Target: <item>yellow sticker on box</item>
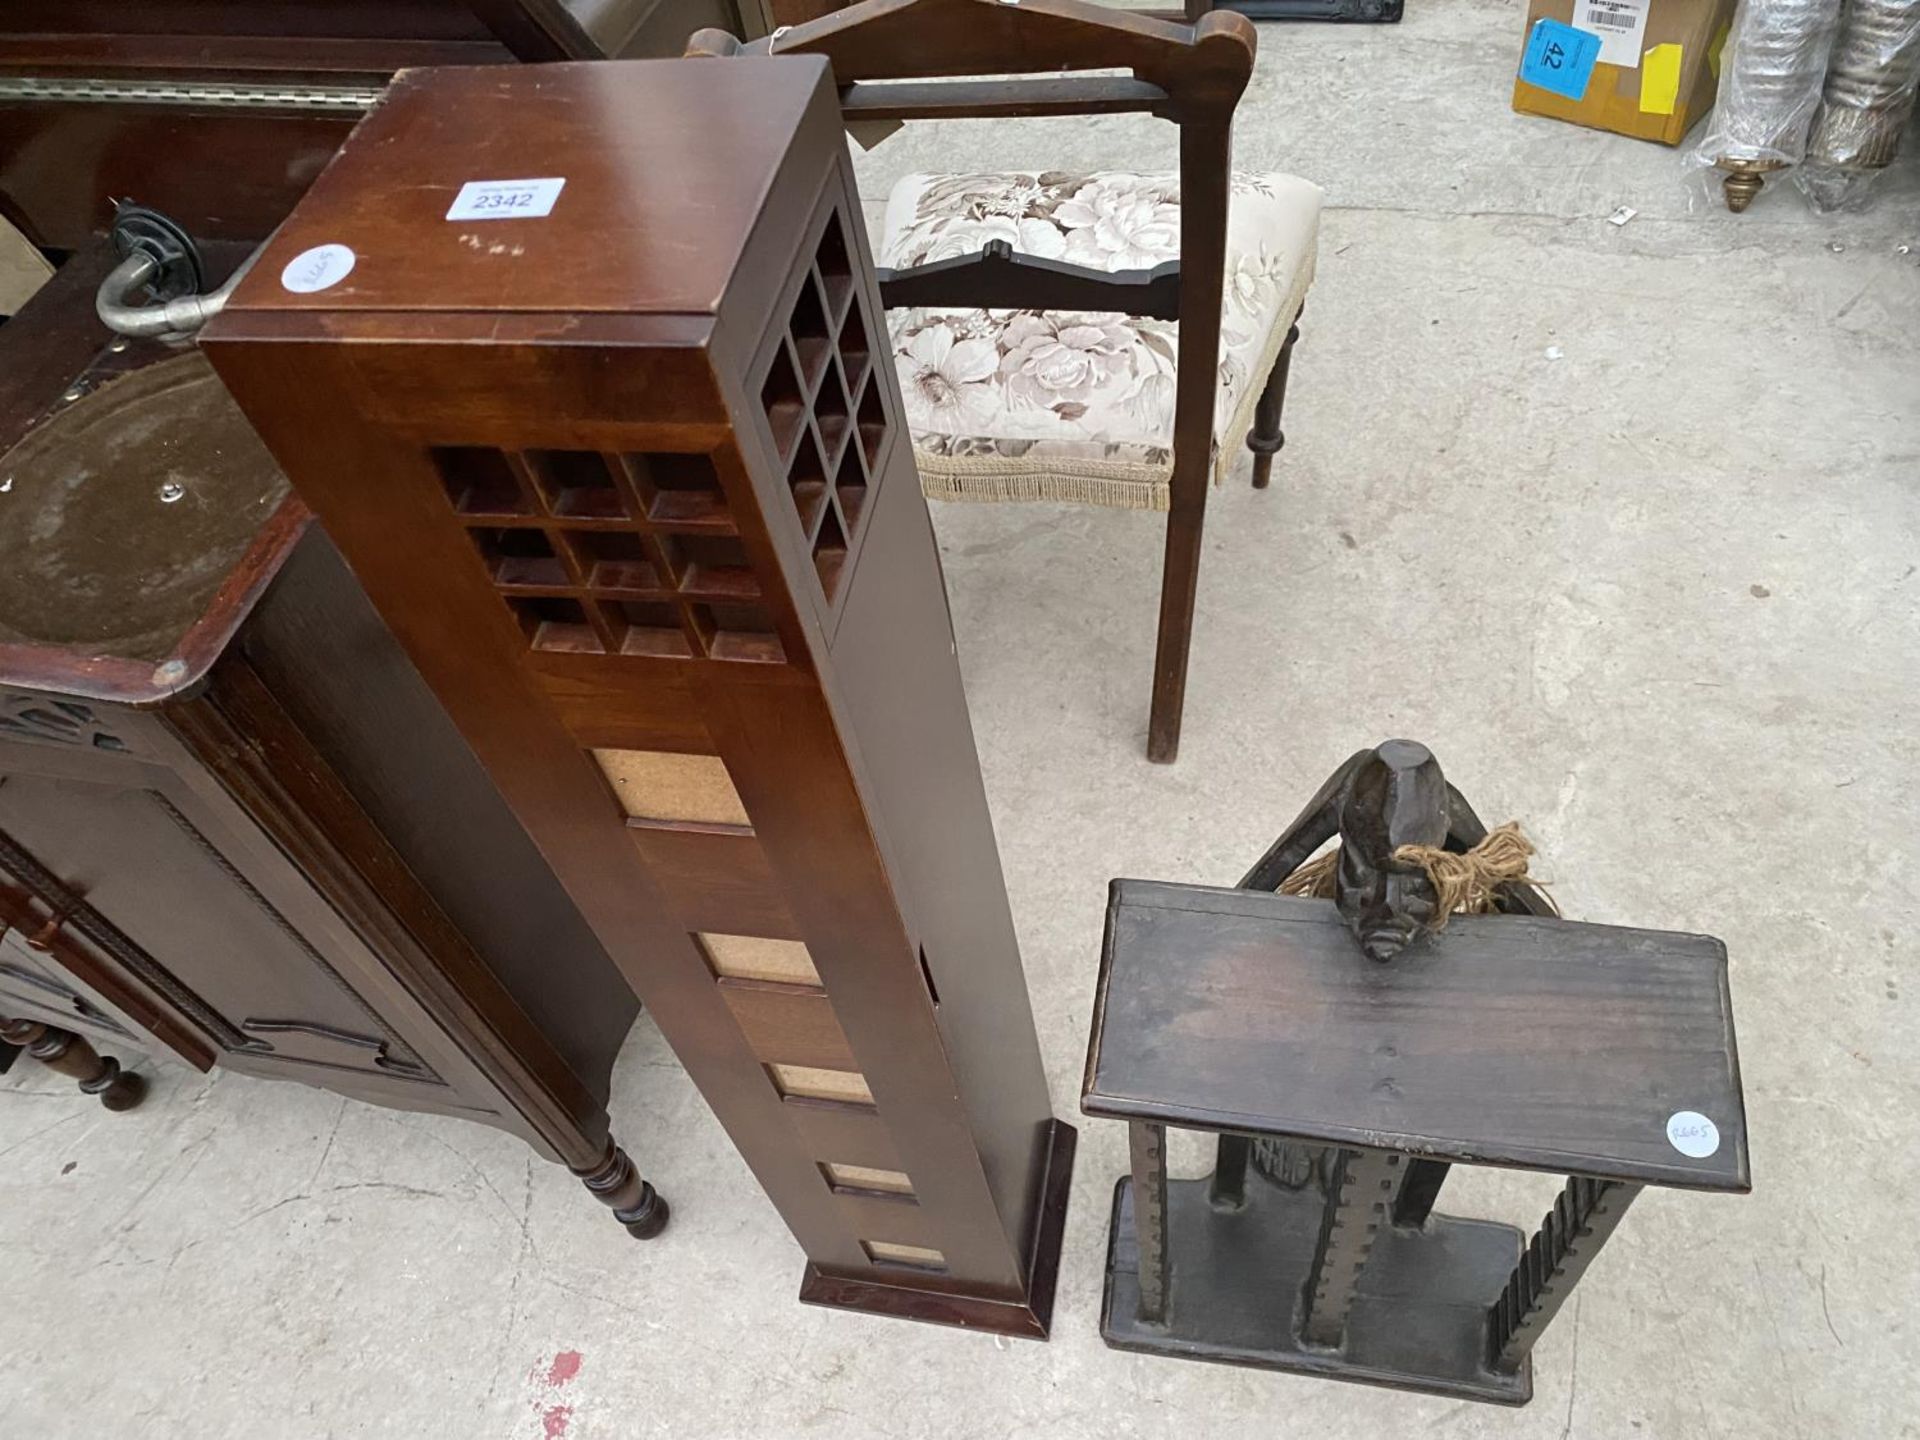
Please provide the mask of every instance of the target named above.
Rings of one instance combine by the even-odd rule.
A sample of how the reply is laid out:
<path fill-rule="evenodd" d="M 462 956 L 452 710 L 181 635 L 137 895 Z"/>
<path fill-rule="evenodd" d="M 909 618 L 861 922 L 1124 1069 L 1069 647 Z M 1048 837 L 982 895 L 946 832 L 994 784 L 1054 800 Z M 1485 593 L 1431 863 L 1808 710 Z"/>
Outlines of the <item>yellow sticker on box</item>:
<path fill-rule="evenodd" d="M 1639 111 L 1650 114 L 1672 115 L 1676 107 L 1680 83 L 1683 46 L 1677 43 L 1665 43 L 1646 50 L 1643 57 L 1639 103 Z"/>

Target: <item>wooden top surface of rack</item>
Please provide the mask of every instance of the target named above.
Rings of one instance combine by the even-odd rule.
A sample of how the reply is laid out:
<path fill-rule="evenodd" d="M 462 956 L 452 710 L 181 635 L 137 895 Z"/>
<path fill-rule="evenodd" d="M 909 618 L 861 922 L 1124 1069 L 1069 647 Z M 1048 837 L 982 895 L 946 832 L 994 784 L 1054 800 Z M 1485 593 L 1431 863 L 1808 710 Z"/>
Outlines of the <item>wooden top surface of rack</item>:
<path fill-rule="evenodd" d="M 239 289 L 231 308 L 240 311 L 430 311 L 708 315 L 717 310 L 808 107 L 835 102 L 826 62 L 816 56 L 728 62 L 677 59 L 403 71 L 337 154 Z M 509 183 L 450 219 L 457 197 L 472 183 Z M 288 269 L 322 247 L 345 247 L 352 264 L 337 251 Z"/>
<path fill-rule="evenodd" d="M 1453 1161 L 1565 1172 L 1687 1188 L 1746 1191 L 1750 1186 L 1745 1123 L 1722 943 L 1712 937 L 1507 915 L 1460 916 L 1386 965 L 1365 958 L 1330 903 L 1234 889 L 1122 880 L 1112 886 L 1083 1103 L 1088 1114 L 1403 1151 Z M 1703 1156 L 1693 1133 L 1669 1139 L 1669 1122 L 1689 1113 L 1706 1117 L 1718 1131 L 1717 1147 Z"/>

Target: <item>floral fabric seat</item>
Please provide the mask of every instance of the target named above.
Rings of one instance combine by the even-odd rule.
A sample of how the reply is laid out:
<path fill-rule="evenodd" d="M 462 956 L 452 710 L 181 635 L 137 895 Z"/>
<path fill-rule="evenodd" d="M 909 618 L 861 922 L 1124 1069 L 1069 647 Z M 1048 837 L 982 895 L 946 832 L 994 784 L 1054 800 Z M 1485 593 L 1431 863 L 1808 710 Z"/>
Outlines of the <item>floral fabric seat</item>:
<path fill-rule="evenodd" d="M 924 489 L 930 497 L 995 500 L 1053 499 L 1131 508 L 1166 509 L 1172 464 L 1177 322 L 1112 313 L 928 309 L 890 311 L 889 331 Z M 1020 252 L 1111 271 L 1149 268 L 1179 256 L 1180 184 L 1178 175 L 1025 173 L 906 176 L 889 196 L 879 263 L 897 270 L 969 254 L 998 238 Z M 1213 467 L 1216 484 L 1236 461 L 1253 424 L 1254 408 L 1313 278 L 1322 192 L 1292 175 L 1235 175 L 1232 179 Z"/>

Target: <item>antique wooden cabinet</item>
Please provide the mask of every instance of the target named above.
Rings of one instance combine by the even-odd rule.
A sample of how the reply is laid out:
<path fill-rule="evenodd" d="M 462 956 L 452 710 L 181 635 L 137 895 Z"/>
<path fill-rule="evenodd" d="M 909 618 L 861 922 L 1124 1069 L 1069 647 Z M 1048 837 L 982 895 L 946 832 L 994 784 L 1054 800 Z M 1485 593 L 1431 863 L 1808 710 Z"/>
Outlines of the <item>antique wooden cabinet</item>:
<path fill-rule="evenodd" d="M 657 1232 L 666 1215 L 609 1137 L 606 1101 L 612 1060 L 638 1009 L 635 1000 L 378 616 L 197 351 L 114 339 L 92 319 L 92 291 L 113 257 L 91 250 L 76 257 L 0 333 L 0 785 L 0 1017 L 55 1026 L 112 1048 L 132 1045 L 402 1108 L 463 1116 L 505 1128 L 574 1170 L 639 1236 Z"/>
<path fill-rule="evenodd" d="M 1047 1331 L 1074 1136 L 1052 1112 L 970 730 L 930 522 L 917 484 L 831 78 L 818 58 L 408 72 L 319 179 L 203 338 L 204 348 L 673 1046 L 809 1256 L 803 1299 L 1034 1336 Z"/>

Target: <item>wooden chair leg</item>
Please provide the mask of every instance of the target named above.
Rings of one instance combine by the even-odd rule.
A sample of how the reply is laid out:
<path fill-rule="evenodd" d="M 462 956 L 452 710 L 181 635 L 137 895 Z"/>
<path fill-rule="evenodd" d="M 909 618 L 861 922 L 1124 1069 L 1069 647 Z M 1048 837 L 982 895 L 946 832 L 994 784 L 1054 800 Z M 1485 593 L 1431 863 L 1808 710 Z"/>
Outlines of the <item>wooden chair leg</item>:
<path fill-rule="evenodd" d="M 573 1170 L 596 1199 L 613 1210 L 615 1219 L 621 1223 L 633 1238 L 643 1240 L 654 1238 L 666 1228 L 670 1215 L 668 1203 L 639 1174 L 625 1151 L 609 1138 L 599 1164 Z"/>
<path fill-rule="evenodd" d="M 1168 519 L 1147 753 L 1150 762 L 1168 764 L 1177 758 L 1181 727 L 1205 515 L 1207 476 L 1201 475 L 1196 495 L 1189 501 L 1176 486 Z"/>
<path fill-rule="evenodd" d="M 76 1080 L 81 1092 L 98 1097 L 108 1111 L 123 1112 L 136 1107 L 148 1092 L 144 1077 L 122 1071 L 117 1059 L 101 1056 L 87 1041 L 78 1035 L 38 1022 L 0 1017 L 0 1040 L 23 1048 L 28 1055 L 52 1070 Z"/>
<path fill-rule="evenodd" d="M 1255 489 L 1268 488 L 1274 455 L 1283 447 L 1286 440 L 1280 426 L 1293 349 L 1299 335 L 1299 325 L 1291 326 L 1256 407 L 1254 423 L 1247 440 L 1248 448 L 1254 455 L 1252 484 Z"/>

